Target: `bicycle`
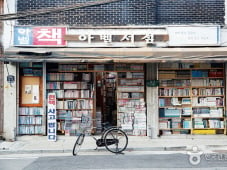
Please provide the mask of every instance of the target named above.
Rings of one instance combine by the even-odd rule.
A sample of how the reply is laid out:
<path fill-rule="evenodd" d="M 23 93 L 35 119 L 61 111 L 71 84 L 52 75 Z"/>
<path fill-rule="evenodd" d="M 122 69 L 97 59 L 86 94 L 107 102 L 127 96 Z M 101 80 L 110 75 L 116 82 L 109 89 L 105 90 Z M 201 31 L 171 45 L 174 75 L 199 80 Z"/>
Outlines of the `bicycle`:
<path fill-rule="evenodd" d="M 98 139 L 93 136 L 92 137 L 96 142 L 97 149 L 99 147 L 104 147 L 104 145 L 106 149 L 111 152 L 114 153 L 118 154 L 123 152 L 127 147 L 128 143 L 128 137 L 126 133 L 118 127 L 109 127 L 111 128 L 106 128 L 102 133 L 100 138 Z M 86 128 L 84 128 L 82 132 L 83 133 L 80 133 L 74 145 L 73 150 L 73 154 L 75 157 L 78 153 L 84 141 L 84 139 L 86 135 Z"/>

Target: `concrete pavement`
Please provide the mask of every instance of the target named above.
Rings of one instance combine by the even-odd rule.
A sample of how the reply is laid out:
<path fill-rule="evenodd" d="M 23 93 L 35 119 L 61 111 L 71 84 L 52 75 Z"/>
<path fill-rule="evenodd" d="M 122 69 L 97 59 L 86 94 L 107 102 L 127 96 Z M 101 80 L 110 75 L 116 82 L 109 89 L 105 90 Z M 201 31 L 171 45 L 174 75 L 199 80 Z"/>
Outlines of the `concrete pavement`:
<path fill-rule="evenodd" d="M 143 152 L 148 151 L 188 151 L 192 150 L 192 147 L 195 146 L 199 148 L 203 153 L 214 152 L 227 152 L 227 136 L 223 135 L 193 135 L 179 136 L 163 136 L 156 139 L 152 139 L 146 136 L 129 136 L 129 141 L 127 149 L 128 152 L 141 151 Z M 74 144 L 77 137 L 69 136 L 58 136 L 58 140 L 55 142 L 48 141 L 46 136 L 22 136 L 15 139 L 17 140 L 13 142 L 7 141 L 0 141 L 0 154 L 21 153 L 71 153 Z M 96 147 L 95 141 L 92 137 L 86 136 L 83 144 L 81 148 L 81 152 L 88 152 L 93 151 Z M 105 150 L 105 148 L 101 149 L 99 150 Z"/>

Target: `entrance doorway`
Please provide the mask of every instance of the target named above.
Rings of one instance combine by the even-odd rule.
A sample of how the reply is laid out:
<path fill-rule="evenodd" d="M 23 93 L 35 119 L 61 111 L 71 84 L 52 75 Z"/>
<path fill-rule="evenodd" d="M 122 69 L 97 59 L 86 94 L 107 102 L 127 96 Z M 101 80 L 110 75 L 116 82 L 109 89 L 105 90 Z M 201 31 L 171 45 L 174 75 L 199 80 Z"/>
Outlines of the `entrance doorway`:
<path fill-rule="evenodd" d="M 117 73 L 115 72 L 98 72 L 96 75 L 96 112 L 97 126 L 101 125 L 100 124 L 105 122 L 106 124 L 107 122 L 112 126 L 117 126 L 117 105 L 116 100 L 117 102 L 116 87 Z"/>

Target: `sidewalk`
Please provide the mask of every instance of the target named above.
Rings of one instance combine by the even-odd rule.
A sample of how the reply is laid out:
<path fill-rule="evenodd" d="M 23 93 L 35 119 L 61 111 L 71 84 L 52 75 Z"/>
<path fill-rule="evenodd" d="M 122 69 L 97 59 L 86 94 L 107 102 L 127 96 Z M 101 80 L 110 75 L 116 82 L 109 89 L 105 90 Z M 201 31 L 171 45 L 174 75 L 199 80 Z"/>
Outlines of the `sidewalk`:
<path fill-rule="evenodd" d="M 193 146 L 197 146 L 201 150 L 204 152 L 214 152 L 212 151 L 221 152 L 227 152 L 227 136 L 222 135 L 218 136 L 219 135 L 213 136 L 208 136 L 204 135 L 198 136 L 188 135 L 190 136 L 164 136 L 160 138 L 155 139 L 151 139 L 145 136 L 129 136 L 129 141 L 127 151 L 131 152 L 136 151 L 186 151 L 191 150 Z M 71 153 L 74 144 L 77 137 L 67 136 L 59 136 L 56 142 L 47 141 L 47 136 L 23 136 L 21 137 L 17 137 L 17 140 L 13 142 L 4 141 L 0 141 L 0 154 L 21 153 Z M 81 151 L 88 152 L 93 151 L 97 147 L 93 138 L 88 136 L 89 137 L 85 137 L 85 140 L 82 146 Z"/>

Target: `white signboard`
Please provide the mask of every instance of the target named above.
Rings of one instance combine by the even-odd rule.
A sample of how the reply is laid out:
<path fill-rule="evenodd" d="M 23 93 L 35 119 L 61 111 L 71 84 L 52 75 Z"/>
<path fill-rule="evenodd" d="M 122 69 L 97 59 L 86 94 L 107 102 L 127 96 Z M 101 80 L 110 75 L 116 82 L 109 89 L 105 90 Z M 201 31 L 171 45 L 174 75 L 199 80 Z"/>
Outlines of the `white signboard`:
<path fill-rule="evenodd" d="M 47 128 L 48 134 L 47 132 L 48 140 L 49 141 L 56 141 L 57 137 L 57 130 L 56 113 L 56 97 L 55 93 L 48 93 L 48 99 L 47 116 Z"/>
<path fill-rule="evenodd" d="M 220 44 L 220 26 L 171 26 L 166 30 L 168 30 L 169 38 L 169 46 L 215 46 Z"/>

